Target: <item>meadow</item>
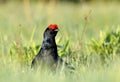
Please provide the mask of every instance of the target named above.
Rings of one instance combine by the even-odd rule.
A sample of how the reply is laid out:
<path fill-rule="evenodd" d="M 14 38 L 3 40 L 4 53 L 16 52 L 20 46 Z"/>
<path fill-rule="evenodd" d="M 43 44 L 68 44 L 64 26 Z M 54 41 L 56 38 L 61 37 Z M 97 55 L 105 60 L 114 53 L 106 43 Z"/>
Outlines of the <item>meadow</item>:
<path fill-rule="evenodd" d="M 119 82 L 120 70 L 120 61 L 119 57 L 120 53 L 120 31 L 119 27 L 120 23 L 120 7 L 119 3 L 112 2 L 110 3 L 87 3 L 89 4 L 84 3 L 82 4 L 62 3 L 54 4 L 56 3 L 44 4 L 39 2 L 37 3 L 30 3 L 30 6 L 24 3 L 10 2 L 5 4 L 0 4 L 0 82 L 14 82 L 12 81 L 21 82 L 29 82 L 29 81 L 33 82 L 37 81 L 46 82 L 74 82 L 72 81 L 79 82 Z M 54 73 L 47 71 L 37 71 L 31 70 L 30 65 L 32 59 L 38 51 L 43 39 L 43 33 L 46 27 L 52 23 L 58 24 L 60 31 L 57 36 L 56 39 L 60 56 L 67 62 L 75 68 L 74 73 L 64 73 L 64 71 Z M 105 41 L 105 46 L 104 44 Z"/>

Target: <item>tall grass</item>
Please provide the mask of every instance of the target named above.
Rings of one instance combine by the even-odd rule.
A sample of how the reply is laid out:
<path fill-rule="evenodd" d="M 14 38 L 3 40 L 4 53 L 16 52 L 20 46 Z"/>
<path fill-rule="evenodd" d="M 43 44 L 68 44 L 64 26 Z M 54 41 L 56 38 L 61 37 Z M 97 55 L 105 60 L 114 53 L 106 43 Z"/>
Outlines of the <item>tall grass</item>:
<path fill-rule="evenodd" d="M 108 63 L 105 66 L 101 65 L 101 61 L 98 56 L 102 54 L 98 54 L 101 53 L 105 55 L 107 50 L 109 51 L 109 44 L 106 50 L 106 51 L 101 51 L 102 48 L 101 47 L 104 42 L 105 37 L 104 35 L 101 39 L 99 36 L 101 31 L 105 32 L 104 31 L 106 30 L 110 32 L 110 34 L 111 41 L 115 39 L 112 38 L 113 36 L 117 39 L 114 42 L 118 45 L 117 40 L 119 39 L 119 34 L 116 38 L 113 33 L 112 35 L 111 30 L 116 30 L 119 25 L 120 19 L 120 14 L 119 7 L 120 7 L 118 3 L 110 3 L 106 4 L 102 3 L 94 4 L 95 3 L 87 4 L 82 4 L 78 5 L 70 4 L 52 4 L 54 3 L 49 4 L 35 3 L 31 3 L 29 4 L 30 8 L 29 12 L 25 13 L 25 8 L 24 4 L 11 2 L 4 5 L 0 5 L 0 60 L 0 81 L 3 82 L 10 82 L 15 81 L 19 82 L 24 81 L 24 82 L 33 81 L 33 82 L 38 81 L 45 81 L 57 82 L 55 81 L 64 82 L 74 82 L 72 81 L 79 82 L 114 82 L 120 82 L 119 77 L 120 73 L 119 66 L 120 68 L 119 61 L 120 63 L 119 57 L 119 53 L 118 51 L 118 56 L 112 61 Z M 63 59 L 71 65 L 75 67 L 75 69 L 73 73 L 65 73 L 63 69 L 61 72 L 54 73 L 49 71 L 50 70 L 40 71 L 35 71 L 30 68 L 31 61 L 36 53 L 37 53 L 40 47 L 43 38 L 43 34 L 44 30 L 50 23 L 57 23 L 60 29 L 60 31 L 58 34 L 56 38 L 58 46 L 59 54 Z M 119 47 L 120 46 L 114 46 L 111 48 L 115 49 L 117 48 L 119 52 Z M 91 38 L 95 38 L 92 44 Z M 103 42 L 97 41 L 99 39 L 103 41 Z M 109 34 L 105 33 L 106 37 Z M 96 48 L 96 43 L 99 44 Z M 90 47 L 88 44 L 91 43 Z M 26 14 L 28 13 L 29 15 Z M 27 15 L 28 17 L 25 16 Z"/>

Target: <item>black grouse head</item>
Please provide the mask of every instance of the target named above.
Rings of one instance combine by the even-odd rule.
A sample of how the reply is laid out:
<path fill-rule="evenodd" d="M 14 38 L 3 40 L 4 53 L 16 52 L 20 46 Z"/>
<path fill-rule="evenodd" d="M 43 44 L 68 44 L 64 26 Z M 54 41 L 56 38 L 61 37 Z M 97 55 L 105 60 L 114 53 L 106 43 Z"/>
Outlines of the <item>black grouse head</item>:
<path fill-rule="evenodd" d="M 55 24 L 50 24 L 47 29 L 46 29 L 44 33 L 44 37 L 48 37 L 55 38 L 56 35 L 59 30 L 57 25 Z"/>

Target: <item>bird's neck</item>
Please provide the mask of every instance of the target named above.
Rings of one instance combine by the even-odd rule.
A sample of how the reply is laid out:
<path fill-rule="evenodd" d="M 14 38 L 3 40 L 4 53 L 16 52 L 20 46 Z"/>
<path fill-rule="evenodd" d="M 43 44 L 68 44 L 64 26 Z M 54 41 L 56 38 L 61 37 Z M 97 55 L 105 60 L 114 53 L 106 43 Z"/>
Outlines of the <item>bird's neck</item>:
<path fill-rule="evenodd" d="M 53 55 L 54 59 L 57 59 L 58 57 L 57 46 L 55 40 L 55 38 L 45 37 L 44 38 L 42 46 L 42 50 L 46 51 L 46 50 L 50 52 L 48 53 L 52 53 L 54 54 L 50 54 L 48 55 Z M 44 53 L 45 53 L 45 52 L 44 51 Z"/>
<path fill-rule="evenodd" d="M 44 36 L 43 45 L 42 43 L 42 48 L 46 49 L 53 48 L 56 46 L 55 38 L 45 37 Z"/>

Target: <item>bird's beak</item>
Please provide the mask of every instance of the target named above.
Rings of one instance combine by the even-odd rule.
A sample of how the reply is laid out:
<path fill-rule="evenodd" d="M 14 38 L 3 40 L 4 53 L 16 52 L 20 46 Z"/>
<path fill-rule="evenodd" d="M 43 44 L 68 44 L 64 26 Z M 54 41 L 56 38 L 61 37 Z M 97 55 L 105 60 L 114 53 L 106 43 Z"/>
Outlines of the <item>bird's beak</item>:
<path fill-rule="evenodd" d="M 58 29 L 53 30 L 58 32 L 60 30 Z"/>

